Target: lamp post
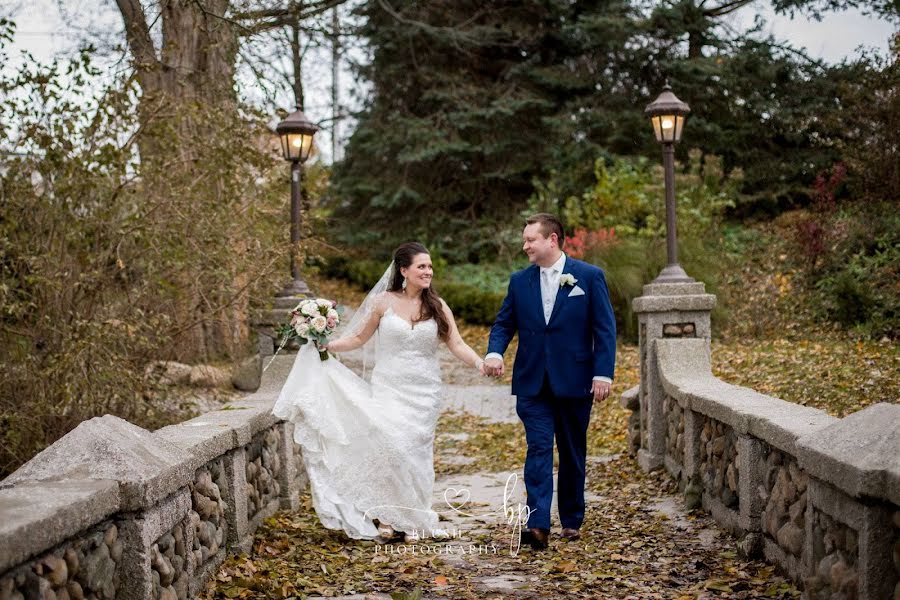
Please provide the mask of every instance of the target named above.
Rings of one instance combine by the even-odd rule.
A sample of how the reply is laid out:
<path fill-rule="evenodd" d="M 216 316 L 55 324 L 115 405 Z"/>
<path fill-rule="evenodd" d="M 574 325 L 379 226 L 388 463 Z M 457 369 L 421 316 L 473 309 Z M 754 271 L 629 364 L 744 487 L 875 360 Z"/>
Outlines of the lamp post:
<path fill-rule="evenodd" d="M 312 293 L 301 275 L 297 256 L 300 238 L 302 165 L 308 158 L 312 151 L 314 135 L 320 128 L 310 121 L 297 105 L 297 109 L 276 126 L 276 131 L 279 136 L 284 158 L 291 163 L 291 248 L 290 252 L 291 270 L 291 279 L 282 291 L 276 296 L 303 296 Z"/>
<path fill-rule="evenodd" d="M 667 82 L 661 94 L 645 108 L 645 113 L 651 120 L 656 138 L 663 146 L 663 154 L 665 185 L 667 246 L 667 264 L 652 283 L 684 283 L 693 281 L 678 263 L 677 254 L 676 219 L 674 181 L 674 144 L 680 141 L 685 118 L 690 111 L 689 106 L 675 96 Z"/>

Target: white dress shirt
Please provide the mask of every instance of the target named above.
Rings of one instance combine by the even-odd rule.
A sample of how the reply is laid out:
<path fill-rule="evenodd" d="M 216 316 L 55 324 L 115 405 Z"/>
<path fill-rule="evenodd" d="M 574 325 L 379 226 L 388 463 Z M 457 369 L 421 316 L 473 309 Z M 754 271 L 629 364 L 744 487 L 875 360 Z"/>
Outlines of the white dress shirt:
<path fill-rule="evenodd" d="M 551 317 L 559 287 L 559 280 L 564 268 L 566 260 L 566 254 L 562 252 L 559 258 L 553 265 L 546 267 L 540 267 L 540 281 L 541 301 L 545 322 L 547 325 Z M 594 376 L 593 381 L 603 381 L 611 384 L 612 380 L 604 376 Z M 492 358 L 502 359 L 502 355 L 498 353 L 489 353 L 485 356 L 485 360 Z"/>

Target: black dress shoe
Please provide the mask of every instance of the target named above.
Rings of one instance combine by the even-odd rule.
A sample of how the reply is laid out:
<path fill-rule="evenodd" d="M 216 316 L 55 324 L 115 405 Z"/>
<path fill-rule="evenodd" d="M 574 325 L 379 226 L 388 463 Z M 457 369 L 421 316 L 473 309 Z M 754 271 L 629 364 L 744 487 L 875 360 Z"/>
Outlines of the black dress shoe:
<path fill-rule="evenodd" d="M 528 544 L 535 550 L 543 550 L 548 547 L 549 531 L 544 529 L 537 528 L 523 529 L 520 535 L 520 542 L 523 544 Z"/>
<path fill-rule="evenodd" d="M 578 529 L 568 528 L 564 528 L 561 533 L 562 538 L 568 541 L 577 541 L 580 537 L 580 533 Z"/>

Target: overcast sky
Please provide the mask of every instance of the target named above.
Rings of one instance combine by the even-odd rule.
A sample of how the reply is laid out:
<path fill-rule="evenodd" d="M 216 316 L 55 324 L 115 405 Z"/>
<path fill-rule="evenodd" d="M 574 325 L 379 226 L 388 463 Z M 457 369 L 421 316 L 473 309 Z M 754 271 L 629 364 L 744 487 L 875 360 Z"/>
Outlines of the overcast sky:
<path fill-rule="evenodd" d="M 728 17 L 732 26 L 742 31 L 752 25 L 758 13 L 768 22 L 764 31 L 799 48 L 805 48 L 811 56 L 833 62 L 856 56 L 861 48 L 871 48 L 886 56 L 889 51 L 889 41 L 896 28 L 889 22 L 864 16 L 858 11 L 830 13 L 820 22 L 800 17 L 792 19 L 774 14 L 767 2 L 756 2 Z M 59 0 L 21 0 L 15 17 L 17 31 L 10 57 L 14 63 L 19 50 L 27 50 L 39 60 L 48 60 L 58 55 L 71 53 L 84 38 L 84 30 L 106 31 L 116 38 L 123 25 L 112 3 L 95 0 L 64 0 L 65 14 L 61 14 Z M 304 64 L 304 82 L 307 98 L 306 111 L 313 120 L 330 118 L 330 52 L 311 52 Z M 341 75 L 341 104 L 358 106 L 358 100 L 351 97 L 357 84 L 346 71 Z M 324 160 L 330 161 L 330 135 L 324 132 L 326 138 L 319 141 Z M 9 0 L 0 0 L 0 16 L 9 11 Z M 345 138 L 350 132 L 346 126 L 338 138 Z M 291 101 L 285 97 L 284 108 L 289 108 Z M 98 10 L 98 6 L 105 6 L 107 10 Z"/>

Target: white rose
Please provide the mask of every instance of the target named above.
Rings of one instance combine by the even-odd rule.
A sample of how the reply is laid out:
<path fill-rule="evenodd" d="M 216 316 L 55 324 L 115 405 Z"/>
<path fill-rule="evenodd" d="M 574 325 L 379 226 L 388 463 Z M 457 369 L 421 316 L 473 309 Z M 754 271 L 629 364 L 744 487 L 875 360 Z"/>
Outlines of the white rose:
<path fill-rule="evenodd" d="M 309 324 L 305 322 L 301 322 L 296 325 L 295 328 L 296 333 L 302 337 L 306 337 L 310 330 Z"/>
<path fill-rule="evenodd" d="M 316 331 L 322 333 L 326 328 L 327 324 L 327 320 L 323 315 L 318 315 L 313 318 L 311 322 L 311 327 Z"/>
<path fill-rule="evenodd" d="M 574 286 L 577 280 L 572 274 L 565 273 L 560 276 L 559 283 L 560 287 L 567 285 Z"/>
<path fill-rule="evenodd" d="M 326 318 L 332 319 L 339 320 L 339 314 L 336 310 L 332 308 L 327 311 Z"/>
<path fill-rule="evenodd" d="M 317 305 L 312 301 L 304 301 L 301 306 L 301 312 L 306 315 L 311 316 L 315 315 L 318 311 L 317 310 Z"/>
<path fill-rule="evenodd" d="M 333 303 L 329 300 L 322 298 L 320 298 L 316 300 L 316 304 L 320 307 L 325 308 L 331 308 Z"/>

